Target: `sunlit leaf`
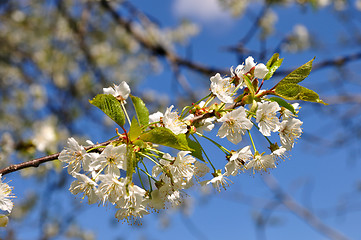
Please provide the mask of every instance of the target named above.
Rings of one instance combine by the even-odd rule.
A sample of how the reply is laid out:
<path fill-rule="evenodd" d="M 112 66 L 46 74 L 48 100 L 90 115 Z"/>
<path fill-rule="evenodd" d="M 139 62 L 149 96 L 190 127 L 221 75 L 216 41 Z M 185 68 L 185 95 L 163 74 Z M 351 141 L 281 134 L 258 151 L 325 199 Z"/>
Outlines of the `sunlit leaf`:
<path fill-rule="evenodd" d="M 283 61 L 283 58 L 280 59 L 278 53 L 275 53 L 267 63 L 266 66 L 267 67 L 269 71 L 264 78 L 264 80 L 267 80 L 271 78 L 276 70 L 280 67 Z"/>
<path fill-rule="evenodd" d="M 101 110 L 114 121 L 119 125 L 122 126 L 125 124 L 125 116 L 121 106 L 121 104 L 113 95 L 109 94 L 99 94 L 91 100 L 88 101 L 93 105 L 97 107 Z"/>
<path fill-rule="evenodd" d="M 141 126 L 145 126 L 145 125 L 149 124 L 149 112 L 143 101 L 139 97 L 133 96 L 132 95 L 130 96 L 134 106 L 136 113 L 138 119 Z"/>
<path fill-rule="evenodd" d="M 181 150 L 186 150 L 190 151 L 193 150 L 188 145 L 187 139 L 185 134 L 180 134 L 176 135 L 170 130 L 166 128 L 162 127 L 158 127 L 151 130 L 142 134 L 140 137 L 141 140 L 170 147 Z"/>
<path fill-rule="evenodd" d="M 312 68 L 312 64 L 314 60 L 314 57 L 313 59 L 296 69 L 290 73 L 277 84 L 279 85 L 292 83 L 294 84 L 298 83 L 304 80 L 310 73 Z"/>

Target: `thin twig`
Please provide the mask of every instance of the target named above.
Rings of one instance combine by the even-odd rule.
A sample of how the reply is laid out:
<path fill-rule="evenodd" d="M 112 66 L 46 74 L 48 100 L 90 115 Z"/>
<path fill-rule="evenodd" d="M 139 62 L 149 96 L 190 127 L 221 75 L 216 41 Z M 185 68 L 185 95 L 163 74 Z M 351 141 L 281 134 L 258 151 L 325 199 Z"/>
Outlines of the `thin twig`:
<path fill-rule="evenodd" d="M 294 200 L 287 193 L 283 191 L 274 177 L 269 174 L 262 176 L 265 183 L 275 195 L 280 202 L 292 212 L 303 220 L 312 227 L 330 239 L 339 240 L 346 240 L 348 239 L 345 235 L 328 226 L 324 223 L 315 215 L 310 211 L 304 207 L 300 205 Z"/>
<path fill-rule="evenodd" d="M 6 174 L 21 170 L 22 169 L 32 167 L 38 167 L 39 165 L 50 161 L 57 160 L 60 154 L 60 152 L 58 152 L 58 153 L 42 157 L 18 164 L 14 164 L 0 170 L 0 175 L 6 175 Z M 100 151 L 99 147 L 108 145 L 112 142 L 117 141 L 115 140 L 112 140 L 86 147 L 84 148 L 87 150 L 94 148 L 96 148 L 93 152 Z"/>

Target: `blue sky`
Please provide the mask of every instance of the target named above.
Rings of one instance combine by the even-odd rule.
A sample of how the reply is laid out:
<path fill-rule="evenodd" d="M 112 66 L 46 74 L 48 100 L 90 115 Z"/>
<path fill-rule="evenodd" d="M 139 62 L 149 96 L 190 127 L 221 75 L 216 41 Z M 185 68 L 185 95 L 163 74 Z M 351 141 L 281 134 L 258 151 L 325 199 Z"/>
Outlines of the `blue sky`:
<path fill-rule="evenodd" d="M 230 179 L 234 182 L 226 191 L 204 195 L 197 188 L 188 192 L 194 204 L 188 217 L 175 211 L 168 216 L 169 227 L 162 228 L 162 213 L 145 216 L 142 227 L 125 225 L 117 222 L 113 227 L 108 226 L 109 220 L 116 222 L 114 217 L 115 209 L 83 205 L 86 209 L 78 218 L 85 228 L 95 231 L 98 239 L 255 239 L 259 236 L 253 217 L 265 208 L 274 199 L 274 195 L 264 184 L 260 175 L 243 174 Z M 320 143 L 300 139 L 291 154 L 290 159 L 280 163 L 271 173 L 279 183 L 296 201 L 316 214 L 323 222 L 345 234 L 351 239 L 361 239 L 361 233 L 358 228 L 361 215 L 361 202 L 360 193 L 356 191 L 360 176 L 361 165 L 357 153 L 353 163 L 349 163 L 350 153 L 361 144 L 359 140 L 346 148 L 326 148 Z M 223 47 L 234 45 L 248 29 L 251 23 L 249 19 L 230 18 L 227 13 L 223 13 L 211 2 L 191 0 L 162 1 L 158 0 L 148 1 L 134 0 L 133 4 L 157 19 L 162 27 L 174 26 L 184 17 L 188 17 L 195 21 L 201 28 L 200 34 L 190 40 L 194 60 L 215 67 L 226 68 L 240 64 L 231 53 L 222 51 Z M 291 6 L 286 8 L 273 8 L 279 14 L 275 33 L 268 44 L 271 49 L 280 41 L 278 37 L 290 32 L 295 24 L 304 24 L 325 47 L 336 46 L 339 34 L 346 31 L 335 17 L 330 17 L 331 8 L 316 10 L 308 8 L 304 12 L 300 7 Z M 271 210 L 271 223 L 265 230 L 266 239 L 328 239 L 280 205 Z M 303 131 L 321 136 L 331 136 L 339 129 L 337 121 L 323 114 L 310 104 L 304 104 L 300 112 L 300 119 L 304 122 Z M 287 69 L 299 66 L 316 56 L 315 62 L 356 51 L 354 45 L 342 49 L 334 48 L 334 51 L 307 51 L 295 54 L 284 54 L 285 59 L 281 68 Z M 169 94 L 172 89 L 172 72 L 167 70 L 163 73 L 151 75 L 144 82 L 140 89 L 152 88 L 158 92 Z M 301 84 L 314 90 L 331 75 L 332 71 L 325 70 L 313 73 Z M 208 144 L 207 152 L 218 166 L 224 165 L 224 154 Z M 342 202 L 355 204 L 355 210 L 345 215 L 339 215 L 335 212 L 336 206 L 349 207 L 341 204 Z M 247 144 L 237 146 L 221 141 L 230 149 L 237 149 Z M 260 8 L 257 3 L 250 7 L 252 12 L 258 12 Z M 259 44 L 255 41 L 247 46 L 251 49 L 257 49 Z M 20 183 L 14 182 L 15 189 L 20 188 Z M 203 86 L 197 86 L 198 91 L 204 90 Z M 68 198 L 73 196 L 67 191 Z M 215 131 L 209 135 L 215 137 Z M 177 106 L 180 110 L 184 106 Z M 24 239 L 30 239 L 24 235 Z M 323 108 L 328 106 L 317 106 Z M 269 53 L 268 58 L 273 54 Z"/>

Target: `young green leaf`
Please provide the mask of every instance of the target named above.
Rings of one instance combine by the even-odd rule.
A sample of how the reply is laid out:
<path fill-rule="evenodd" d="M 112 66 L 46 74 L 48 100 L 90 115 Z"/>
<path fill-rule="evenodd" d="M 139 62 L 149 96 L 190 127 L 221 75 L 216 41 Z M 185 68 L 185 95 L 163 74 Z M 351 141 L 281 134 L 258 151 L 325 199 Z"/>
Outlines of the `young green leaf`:
<path fill-rule="evenodd" d="M 269 71 L 264 78 L 264 80 L 267 80 L 271 78 L 276 70 L 280 67 L 283 61 L 283 58 L 280 59 L 278 53 L 275 53 L 267 63 L 266 66 L 267 67 Z"/>
<path fill-rule="evenodd" d="M 275 93 L 276 95 L 288 100 L 301 100 L 305 101 L 323 103 L 321 104 L 327 105 L 327 103 L 325 103 L 320 99 L 318 94 L 311 90 L 297 84 L 291 83 L 288 83 L 279 85 L 275 88 Z"/>
<path fill-rule="evenodd" d="M 96 96 L 91 100 L 88 101 L 93 105 L 97 107 L 101 110 L 114 121 L 119 125 L 122 126 L 125 124 L 125 116 L 121 106 L 121 104 L 113 95 L 109 94 L 99 94 Z"/>
<path fill-rule="evenodd" d="M 315 58 L 313 58 L 313 59 L 296 69 L 290 73 L 277 84 L 279 85 L 286 84 L 293 83 L 291 84 L 296 84 L 304 80 L 310 73 L 312 68 L 312 64 Z"/>
<path fill-rule="evenodd" d="M 191 155 L 203 161 L 204 161 L 202 154 L 202 149 L 201 145 L 197 142 L 192 140 L 189 138 L 187 138 L 188 146 L 193 149 L 195 149 L 191 151 Z"/>
<path fill-rule="evenodd" d="M 296 114 L 296 112 L 293 106 L 292 105 L 281 98 L 276 97 L 272 97 L 268 99 L 271 101 L 273 101 L 278 103 L 279 105 L 280 106 L 285 108 L 292 112 L 294 114 Z"/>
<path fill-rule="evenodd" d="M 176 135 L 170 130 L 166 128 L 162 127 L 158 127 L 151 130 L 140 135 L 140 139 L 144 141 L 151 142 L 157 144 L 174 148 L 180 150 L 186 150 L 191 151 L 194 149 L 191 149 L 188 145 L 187 139 L 185 134 L 180 134 Z"/>
<path fill-rule="evenodd" d="M 149 124 L 149 112 L 144 103 L 139 97 L 133 96 L 132 95 L 130 96 L 134 106 L 136 113 L 138 119 L 141 126 L 145 126 L 145 125 Z"/>
<path fill-rule="evenodd" d="M 129 139 L 132 141 L 136 139 L 140 136 L 142 131 L 141 132 L 141 128 L 136 118 L 134 117 L 133 117 L 129 131 Z"/>

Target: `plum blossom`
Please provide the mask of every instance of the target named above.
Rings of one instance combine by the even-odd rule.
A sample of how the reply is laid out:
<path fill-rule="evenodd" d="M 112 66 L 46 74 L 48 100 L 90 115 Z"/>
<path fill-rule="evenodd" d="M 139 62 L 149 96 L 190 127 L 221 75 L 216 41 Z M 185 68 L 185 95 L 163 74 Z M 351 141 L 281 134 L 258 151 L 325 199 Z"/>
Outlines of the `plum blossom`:
<path fill-rule="evenodd" d="M 185 133 L 188 131 L 187 126 L 184 122 L 180 120 L 177 112 L 172 112 L 172 110 L 174 106 L 172 104 L 166 111 L 163 118 L 163 122 L 165 127 L 171 130 L 174 134 L 178 134 Z"/>
<path fill-rule="evenodd" d="M 235 144 L 238 144 L 242 139 L 242 135 L 244 135 L 246 131 L 247 130 L 251 129 L 253 124 L 252 123 L 246 116 L 245 108 L 243 107 L 239 107 L 239 108 L 230 112 L 226 113 L 223 117 L 218 120 L 218 122 L 223 122 L 222 126 L 220 127 L 218 132 L 217 135 L 221 138 L 227 137 L 228 140 Z"/>
<path fill-rule="evenodd" d="M 131 91 L 129 85 L 124 81 L 122 81 L 118 86 L 114 84 L 114 86 L 113 87 L 103 88 L 103 93 L 106 94 L 110 94 L 117 98 L 118 98 L 123 101 L 124 101 L 128 98 Z"/>
<path fill-rule="evenodd" d="M 277 102 L 261 102 L 263 103 L 258 103 L 258 108 L 256 112 L 256 120 L 258 123 L 259 129 L 261 133 L 265 136 L 269 136 L 271 135 L 271 131 L 275 132 L 279 130 L 280 125 L 277 115 L 276 117 L 277 111 L 281 110 Z"/>
<path fill-rule="evenodd" d="M 290 119 L 283 120 L 280 125 L 279 133 L 282 146 L 287 150 L 291 150 L 292 149 L 294 145 L 294 141 L 298 139 L 301 136 L 302 132 L 301 125 L 304 123 L 298 119 L 292 118 L 288 118 Z"/>
<path fill-rule="evenodd" d="M 210 78 L 211 84 L 210 88 L 211 88 L 212 93 L 218 97 L 218 99 L 225 103 L 233 103 L 233 98 L 234 92 L 236 88 L 234 84 L 230 82 L 232 78 L 222 78 L 218 72 L 216 75 Z"/>

